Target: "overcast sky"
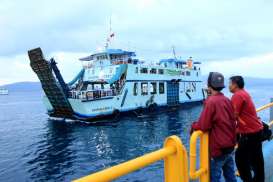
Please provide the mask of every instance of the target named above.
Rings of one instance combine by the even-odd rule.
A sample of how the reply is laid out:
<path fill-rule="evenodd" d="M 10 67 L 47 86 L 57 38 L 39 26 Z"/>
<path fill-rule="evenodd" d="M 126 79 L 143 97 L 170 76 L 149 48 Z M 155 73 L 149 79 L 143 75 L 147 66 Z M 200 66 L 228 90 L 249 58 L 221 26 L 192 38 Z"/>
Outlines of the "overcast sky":
<path fill-rule="evenodd" d="M 227 76 L 237 74 L 255 77 L 273 78 L 273 0 L 267 0 L 187 0 L 94 0 L 47 0 L 43 1 L 35 0 L 16 1 L 12 0 L 0 0 L 0 84 L 24 81 L 36 81 L 37 77 L 30 68 L 26 50 L 41 46 L 47 58 L 55 57 L 66 80 L 69 81 L 81 68 L 78 58 L 90 54 L 104 45 L 106 37 L 109 31 L 109 20 L 112 19 L 112 26 L 115 36 L 112 47 L 134 50 L 140 58 L 152 61 L 162 58 L 172 57 L 171 47 L 175 46 L 177 55 L 185 59 L 190 56 L 203 63 L 203 73 L 206 74 L 210 71 L 221 71 Z"/>

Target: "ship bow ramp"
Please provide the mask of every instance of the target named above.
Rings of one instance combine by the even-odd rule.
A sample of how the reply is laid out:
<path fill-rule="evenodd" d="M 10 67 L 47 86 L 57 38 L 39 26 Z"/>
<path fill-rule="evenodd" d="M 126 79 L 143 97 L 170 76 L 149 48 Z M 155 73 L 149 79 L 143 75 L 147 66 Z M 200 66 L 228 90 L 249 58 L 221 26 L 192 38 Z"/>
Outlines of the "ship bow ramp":
<path fill-rule="evenodd" d="M 57 117 L 69 118 L 73 118 L 73 110 L 68 100 L 68 87 L 65 83 L 57 67 L 56 63 L 53 58 L 49 61 L 47 61 L 44 57 L 41 48 L 38 48 L 30 50 L 29 49 L 28 53 L 30 61 L 30 65 L 33 70 L 37 75 L 41 83 L 43 89 L 48 100 L 52 106 L 53 110 L 49 112 L 50 116 Z"/>

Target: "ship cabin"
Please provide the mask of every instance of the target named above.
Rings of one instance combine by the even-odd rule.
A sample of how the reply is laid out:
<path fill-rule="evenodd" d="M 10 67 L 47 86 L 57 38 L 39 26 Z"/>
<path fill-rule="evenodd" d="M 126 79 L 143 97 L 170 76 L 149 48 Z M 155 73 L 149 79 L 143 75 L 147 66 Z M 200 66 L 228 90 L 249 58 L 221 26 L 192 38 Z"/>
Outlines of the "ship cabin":
<path fill-rule="evenodd" d="M 159 65 L 165 67 L 165 68 L 176 69 L 185 69 L 187 68 L 195 70 L 200 70 L 200 66 L 197 66 L 201 64 L 200 62 L 193 62 L 192 57 L 191 57 L 186 61 L 179 59 L 174 58 L 166 59 L 161 59 L 159 63 Z"/>
<path fill-rule="evenodd" d="M 80 61 L 82 61 L 84 72 L 82 75 L 82 79 L 74 85 L 70 94 L 72 98 L 85 100 L 89 101 L 90 100 L 95 100 L 103 98 L 103 99 L 107 98 L 111 98 L 116 95 L 118 95 L 121 91 L 125 82 L 125 77 L 126 77 L 125 73 L 127 68 L 126 65 L 129 64 L 138 64 L 139 60 L 133 58 L 136 56 L 134 52 L 126 51 L 119 49 L 107 49 L 103 52 L 99 52 L 83 58 L 80 58 Z"/>
<path fill-rule="evenodd" d="M 76 99 L 80 99 L 84 101 L 96 100 L 101 99 L 112 98 L 117 95 L 121 93 L 124 87 L 126 81 L 127 71 L 128 70 L 131 70 L 129 74 L 133 74 L 135 76 L 139 76 L 143 79 L 144 74 L 151 74 L 149 78 L 151 78 L 158 74 L 158 78 L 163 79 L 163 75 L 169 76 L 174 74 L 177 80 L 179 76 L 184 76 L 191 77 L 191 71 L 196 72 L 196 76 L 200 76 L 199 75 L 200 66 L 198 66 L 199 62 L 193 62 L 191 58 L 186 61 L 179 59 L 174 58 L 170 59 L 161 59 L 158 63 L 149 65 L 143 64 L 139 60 L 134 58 L 136 56 L 134 52 L 126 51 L 119 49 L 107 49 L 103 52 L 97 53 L 80 59 L 83 64 L 83 72 L 80 79 L 71 87 L 70 98 Z M 132 66 L 129 69 L 129 65 L 133 65 L 135 65 L 133 69 Z M 128 75 L 131 77 L 132 79 L 132 75 Z"/>
<path fill-rule="evenodd" d="M 80 62 L 81 61 L 84 63 L 85 67 L 101 67 L 113 65 L 124 64 L 137 64 L 138 62 L 138 60 L 132 58 L 136 56 L 135 53 L 135 52 L 120 50 L 122 49 L 106 49 L 104 52 L 96 53 L 86 57 L 82 58 L 80 58 Z"/>

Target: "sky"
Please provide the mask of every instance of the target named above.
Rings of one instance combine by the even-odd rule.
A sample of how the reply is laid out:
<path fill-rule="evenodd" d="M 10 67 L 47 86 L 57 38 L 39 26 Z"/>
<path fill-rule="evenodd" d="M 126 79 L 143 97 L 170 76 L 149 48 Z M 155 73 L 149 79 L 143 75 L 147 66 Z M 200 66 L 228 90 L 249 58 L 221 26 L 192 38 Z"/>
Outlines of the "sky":
<path fill-rule="evenodd" d="M 78 58 L 86 56 L 103 47 L 110 28 L 109 21 L 112 21 L 112 31 L 116 34 L 110 48 L 120 48 L 135 51 L 139 58 L 149 61 L 155 61 L 160 59 L 173 57 L 172 50 L 174 45 L 177 56 L 186 59 L 190 56 L 202 63 L 203 74 L 207 74 L 211 71 L 218 71 L 223 73 L 227 76 L 238 74 L 245 76 L 265 78 L 273 78 L 273 0 L 267 0 L 189 0 L 65 0 L 47 0 L 43 1 L 35 0 L 0 0 L 0 85 L 23 81 L 38 81 L 37 77 L 30 68 L 27 51 L 33 48 L 41 47 L 46 58 L 55 58 L 66 81 L 70 80 L 82 68 Z"/>

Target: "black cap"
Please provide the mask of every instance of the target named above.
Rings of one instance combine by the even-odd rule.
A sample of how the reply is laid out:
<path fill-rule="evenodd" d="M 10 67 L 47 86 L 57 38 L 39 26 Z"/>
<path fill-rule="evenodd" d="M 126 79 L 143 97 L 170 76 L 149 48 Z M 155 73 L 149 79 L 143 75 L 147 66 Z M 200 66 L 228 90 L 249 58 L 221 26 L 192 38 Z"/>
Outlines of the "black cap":
<path fill-rule="evenodd" d="M 220 90 L 224 88 L 225 87 L 224 82 L 224 78 L 223 74 L 222 74 L 218 72 L 211 72 L 209 73 L 208 82 L 208 86 L 213 88 L 214 89 L 219 90 L 220 88 Z"/>

